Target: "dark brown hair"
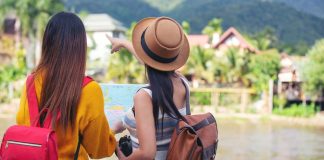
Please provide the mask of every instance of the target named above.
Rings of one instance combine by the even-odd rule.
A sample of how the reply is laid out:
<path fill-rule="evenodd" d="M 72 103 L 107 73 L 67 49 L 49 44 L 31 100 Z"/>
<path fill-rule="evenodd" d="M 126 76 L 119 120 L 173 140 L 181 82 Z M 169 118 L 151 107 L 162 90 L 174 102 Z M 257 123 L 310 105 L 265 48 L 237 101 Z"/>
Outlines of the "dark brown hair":
<path fill-rule="evenodd" d="M 84 26 L 80 18 L 73 13 L 61 12 L 52 17 L 47 24 L 43 38 L 42 47 L 42 53 L 40 62 L 35 71 L 35 74 L 41 74 L 43 82 L 39 106 L 41 111 L 46 108 L 48 109 L 48 113 L 52 113 L 52 127 L 55 127 L 57 122 L 56 119 L 57 115 L 60 114 L 59 123 L 66 129 L 69 124 L 73 125 L 75 119 L 77 106 L 80 99 L 83 79 L 85 75 L 86 55 L 87 46 L 86 39 L 86 34 Z M 41 117 L 41 123 L 42 121 L 42 114 Z"/>
<path fill-rule="evenodd" d="M 149 88 L 151 89 L 152 93 L 153 114 L 156 130 L 161 129 L 162 133 L 162 137 L 163 135 L 163 128 L 164 114 L 166 114 L 171 117 L 175 119 L 180 119 L 186 121 L 186 119 L 181 114 L 177 108 L 173 100 L 174 90 L 172 82 L 171 77 L 178 77 L 178 75 L 174 72 L 176 71 L 161 71 L 153 68 L 147 65 L 146 64 L 146 69 L 147 75 L 149 82 Z M 159 112 L 161 112 L 162 116 L 162 124 L 160 127 L 158 122 L 159 118 Z"/>

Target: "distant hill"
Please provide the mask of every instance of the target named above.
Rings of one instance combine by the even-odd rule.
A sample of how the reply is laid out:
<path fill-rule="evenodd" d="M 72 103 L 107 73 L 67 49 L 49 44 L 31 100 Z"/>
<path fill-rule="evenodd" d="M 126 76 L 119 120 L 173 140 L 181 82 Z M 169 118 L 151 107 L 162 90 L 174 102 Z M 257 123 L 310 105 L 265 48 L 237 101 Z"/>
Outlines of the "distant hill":
<path fill-rule="evenodd" d="M 163 13 L 168 12 L 174 9 L 176 9 L 177 6 L 186 1 L 187 0 L 142 0 L 142 1 L 147 3 L 152 7 L 157 9 L 161 12 Z"/>
<path fill-rule="evenodd" d="M 200 33 L 203 28 L 211 19 L 216 17 L 223 19 L 223 25 L 224 29 L 233 26 L 237 28 L 242 32 L 248 34 L 252 34 L 262 30 L 268 26 L 275 30 L 280 42 L 286 44 L 294 45 L 300 42 L 305 42 L 309 45 L 313 44 L 315 40 L 324 37 L 324 19 L 320 18 L 323 11 L 324 0 L 107 0 L 78 0 L 80 1 L 70 0 L 65 2 L 69 8 L 73 8 L 77 11 L 85 10 L 91 13 L 97 13 L 104 12 L 109 14 L 122 22 L 128 27 L 133 21 L 137 21 L 144 17 L 165 15 L 176 18 L 179 21 L 187 20 L 191 25 L 192 33 Z"/>
<path fill-rule="evenodd" d="M 271 0 L 273 1 L 285 3 L 285 4 L 294 8 L 300 11 L 314 15 L 319 17 L 324 18 L 324 1 L 322 0 Z"/>
<path fill-rule="evenodd" d="M 130 26 L 131 22 L 137 21 L 145 17 L 154 16 L 159 16 L 161 12 L 157 9 L 152 7 L 146 2 L 139 0 L 66 0 L 65 3 L 67 7 L 77 12 L 82 11 L 86 11 L 90 13 L 107 13 L 118 20 L 122 22 L 127 26 Z"/>
<path fill-rule="evenodd" d="M 223 19 L 223 27 L 227 28 L 231 26 L 238 28 L 241 32 L 250 33 L 261 31 L 264 27 L 269 26 L 275 30 L 279 40 L 291 44 L 296 44 L 297 42 L 304 41 L 311 45 L 316 39 L 324 38 L 324 20 L 320 18 L 295 10 L 295 9 L 281 3 L 256 0 L 248 0 L 244 1 L 240 0 L 205 0 L 201 1 L 193 0 L 186 0 L 186 3 L 183 3 L 174 10 L 169 13 L 169 15 L 174 17 L 180 21 L 187 20 L 192 26 L 193 31 L 197 33 L 200 32 L 209 20 L 215 17 Z"/>

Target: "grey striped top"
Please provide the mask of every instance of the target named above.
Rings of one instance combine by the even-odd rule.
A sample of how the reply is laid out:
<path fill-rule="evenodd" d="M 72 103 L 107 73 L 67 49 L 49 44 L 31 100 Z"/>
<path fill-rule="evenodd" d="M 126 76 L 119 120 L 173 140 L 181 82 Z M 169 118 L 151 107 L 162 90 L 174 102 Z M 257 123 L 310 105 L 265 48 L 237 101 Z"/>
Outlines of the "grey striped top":
<path fill-rule="evenodd" d="M 170 117 L 166 114 L 164 114 L 163 125 L 163 129 L 160 128 L 162 125 L 162 115 L 160 111 L 159 114 L 159 129 L 156 131 L 156 135 L 157 151 L 155 159 L 166 159 L 167 150 L 168 150 L 171 139 L 172 134 L 175 127 L 178 121 L 177 120 Z M 136 131 L 136 123 L 134 115 L 132 111 L 133 110 L 129 110 L 123 120 L 125 128 L 130 132 L 130 136 L 132 141 L 133 148 L 137 148 L 139 147 L 139 143 Z M 184 104 L 179 111 L 182 115 L 186 115 L 186 104 Z M 145 88 L 141 88 L 146 92 L 152 97 L 152 93 L 150 89 Z M 163 134 L 162 136 L 162 132 L 163 130 Z"/>

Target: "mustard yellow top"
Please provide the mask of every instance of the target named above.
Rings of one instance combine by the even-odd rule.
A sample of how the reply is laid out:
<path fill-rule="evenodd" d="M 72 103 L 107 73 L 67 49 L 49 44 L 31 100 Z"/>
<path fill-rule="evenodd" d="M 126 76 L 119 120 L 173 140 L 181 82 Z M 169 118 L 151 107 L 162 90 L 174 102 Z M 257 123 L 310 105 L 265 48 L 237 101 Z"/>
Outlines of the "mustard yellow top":
<path fill-rule="evenodd" d="M 58 124 L 55 130 L 58 144 L 59 159 L 73 159 L 74 153 L 76 151 L 78 140 L 78 133 L 80 132 L 83 137 L 82 144 L 80 148 L 79 157 L 80 160 L 91 158 L 101 158 L 110 156 L 114 153 L 116 145 L 116 141 L 113 133 L 110 129 L 108 124 L 107 119 L 104 113 L 104 101 L 102 91 L 98 83 L 93 81 L 88 84 L 82 89 L 81 98 L 77 109 L 76 118 L 75 124 L 73 129 L 70 124 L 64 133 L 62 125 Z M 26 86 L 25 86 L 22 93 L 20 104 L 16 119 L 18 123 L 16 124 L 30 126 L 30 120 L 28 107 L 28 103 L 26 97 Z M 41 85 L 42 87 L 41 78 L 35 77 L 35 85 L 38 101 L 40 101 Z"/>

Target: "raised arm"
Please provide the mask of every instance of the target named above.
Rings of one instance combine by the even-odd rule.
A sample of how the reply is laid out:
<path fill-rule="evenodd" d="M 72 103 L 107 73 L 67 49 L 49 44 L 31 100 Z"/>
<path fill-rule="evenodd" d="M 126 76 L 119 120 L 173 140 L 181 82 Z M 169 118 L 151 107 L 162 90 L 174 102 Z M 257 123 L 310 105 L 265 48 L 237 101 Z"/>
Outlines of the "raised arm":
<path fill-rule="evenodd" d="M 131 42 L 125 39 L 113 38 L 107 35 L 106 36 L 111 43 L 112 45 L 111 53 L 117 52 L 122 48 L 123 48 L 127 49 L 130 53 L 134 55 L 137 60 L 142 64 L 144 64 L 138 57 L 135 51 Z"/>

